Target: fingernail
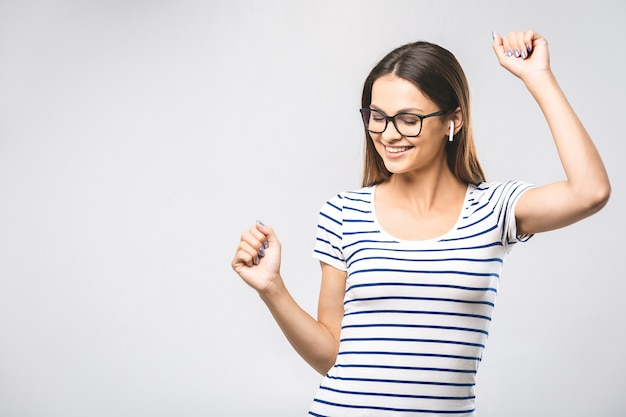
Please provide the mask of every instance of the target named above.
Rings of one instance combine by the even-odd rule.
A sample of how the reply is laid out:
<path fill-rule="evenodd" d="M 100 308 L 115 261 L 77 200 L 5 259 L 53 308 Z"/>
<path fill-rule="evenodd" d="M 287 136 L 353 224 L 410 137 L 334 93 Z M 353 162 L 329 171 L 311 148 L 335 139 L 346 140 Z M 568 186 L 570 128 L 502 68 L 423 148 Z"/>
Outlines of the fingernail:
<path fill-rule="evenodd" d="M 491 31 L 491 34 L 492 40 L 495 40 L 495 32 L 493 31 Z"/>
<path fill-rule="evenodd" d="M 531 48 L 530 44 L 526 44 L 526 48 L 529 53 L 531 52 Z"/>
<path fill-rule="evenodd" d="M 259 250 L 259 254 L 261 257 L 265 256 L 265 250 L 264 248 L 260 248 Z"/>
<path fill-rule="evenodd" d="M 512 52 L 509 48 L 509 50 L 507 50 L 506 54 L 508 57 L 512 56 Z"/>
<path fill-rule="evenodd" d="M 255 259 L 254 263 L 256 264 L 254 265 L 258 265 L 260 261 L 260 258 L 257 256 Z"/>
<path fill-rule="evenodd" d="M 521 55 L 520 56 L 520 51 L 517 49 L 515 49 L 514 52 L 515 57 L 520 57 Z"/>
<path fill-rule="evenodd" d="M 258 223 L 263 226 L 265 226 L 265 225 L 261 220 L 257 220 L 257 224 Z"/>
<path fill-rule="evenodd" d="M 522 53 L 522 58 L 525 59 L 526 59 L 528 55 L 526 51 L 524 50 L 522 50 L 521 55 Z"/>
<path fill-rule="evenodd" d="M 269 246 L 269 242 L 267 241 L 265 241 L 263 242 L 264 248 L 268 248 Z"/>

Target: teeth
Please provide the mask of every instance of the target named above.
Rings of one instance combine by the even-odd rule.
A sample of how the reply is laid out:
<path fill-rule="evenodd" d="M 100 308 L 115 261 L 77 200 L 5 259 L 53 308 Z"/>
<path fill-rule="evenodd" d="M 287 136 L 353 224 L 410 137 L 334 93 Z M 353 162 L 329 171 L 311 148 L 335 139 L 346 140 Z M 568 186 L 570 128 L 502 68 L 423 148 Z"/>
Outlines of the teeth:
<path fill-rule="evenodd" d="M 407 147 L 385 147 L 388 152 L 393 153 L 398 153 L 403 152 L 411 148 Z"/>

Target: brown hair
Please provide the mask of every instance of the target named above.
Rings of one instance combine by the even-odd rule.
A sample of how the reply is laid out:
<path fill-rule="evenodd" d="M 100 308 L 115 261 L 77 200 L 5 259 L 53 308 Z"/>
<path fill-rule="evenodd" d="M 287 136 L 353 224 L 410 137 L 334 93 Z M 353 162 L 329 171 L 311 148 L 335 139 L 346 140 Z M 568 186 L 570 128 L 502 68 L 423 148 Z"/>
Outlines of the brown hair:
<path fill-rule="evenodd" d="M 457 107 L 461 109 L 463 124 L 452 142 L 446 142 L 447 163 L 453 173 L 460 181 L 477 185 L 486 179 L 476 154 L 470 120 L 470 97 L 468 84 L 461 66 L 452 53 L 436 44 L 420 41 L 402 46 L 387 54 L 371 71 L 364 84 L 362 96 L 362 107 L 367 108 L 371 105 L 372 88 L 375 81 L 382 76 L 392 74 L 411 82 L 424 94 L 444 111 L 453 112 Z M 379 184 L 387 180 L 391 175 L 374 146 L 369 132 L 365 128 L 365 140 L 366 144 L 364 165 L 363 186 L 369 186 Z"/>

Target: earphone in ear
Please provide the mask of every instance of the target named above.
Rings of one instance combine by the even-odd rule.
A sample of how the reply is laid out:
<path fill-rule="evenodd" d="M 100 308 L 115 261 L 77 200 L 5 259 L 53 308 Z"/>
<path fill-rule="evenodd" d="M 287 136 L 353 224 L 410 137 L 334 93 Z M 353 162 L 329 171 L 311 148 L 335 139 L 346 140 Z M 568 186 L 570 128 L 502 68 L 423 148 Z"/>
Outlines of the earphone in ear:
<path fill-rule="evenodd" d="M 454 122 L 452 119 L 450 122 L 449 140 L 449 142 L 452 142 L 454 139 Z"/>

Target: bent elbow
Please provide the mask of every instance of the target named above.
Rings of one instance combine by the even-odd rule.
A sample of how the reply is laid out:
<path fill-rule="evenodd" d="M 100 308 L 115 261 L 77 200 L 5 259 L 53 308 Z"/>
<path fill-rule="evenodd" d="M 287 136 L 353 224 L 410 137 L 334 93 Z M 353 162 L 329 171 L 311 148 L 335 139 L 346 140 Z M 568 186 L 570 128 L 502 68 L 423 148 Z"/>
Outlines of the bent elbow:
<path fill-rule="evenodd" d="M 611 188 L 610 184 L 608 180 L 600 186 L 594 188 L 593 192 L 588 194 L 587 201 L 587 211 L 591 214 L 595 213 L 601 210 L 608 202 L 610 198 L 611 192 Z"/>

